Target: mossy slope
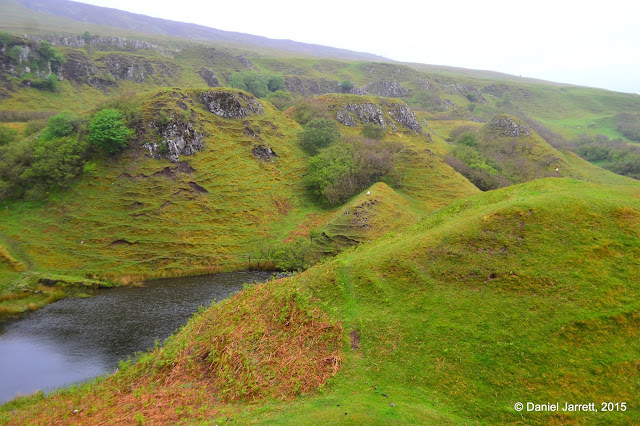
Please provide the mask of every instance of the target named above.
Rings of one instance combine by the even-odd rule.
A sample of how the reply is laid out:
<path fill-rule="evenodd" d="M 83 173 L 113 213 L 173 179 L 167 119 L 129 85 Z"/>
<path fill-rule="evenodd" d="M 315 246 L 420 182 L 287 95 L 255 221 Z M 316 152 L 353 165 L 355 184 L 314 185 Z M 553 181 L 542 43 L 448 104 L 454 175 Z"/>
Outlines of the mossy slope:
<path fill-rule="evenodd" d="M 606 186 L 572 180 L 550 178 L 486 193 L 456 202 L 421 221 L 408 230 L 350 250 L 294 278 L 264 285 L 301 295 L 342 325 L 344 345 L 341 370 L 318 395 L 287 402 L 272 400 L 252 406 L 221 404 L 212 415 L 233 417 L 236 421 L 276 423 L 437 423 L 574 422 L 639 422 L 637 411 L 586 413 L 518 413 L 512 408 L 516 402 L 585 402 L 628 401 L 628 406 L 639 397 L 636 384 L 640 377 L 638 326 L 640 286 L 635 278 L 640 268 L 640 194 L 639 188 Z M 101 387 L 90 387 L 51 399 L 18 401 L 4 409 L 16 421 L 55 409 L 62 418 L 76 405 L 100 417 L 119 410 L 113 399 L 99 399 Z M 237 298 L 210 310 L 206 316 L 231 309 L 246 315 L 232 326 L 245 331 L 261 308 L 243 305 Z M 152 377 L 180 356 L 163 357 L 157 354 L 142 363 Z M 130 415 L 145 413 L 150 388 L 143 387 L 128 408 Z M 124 371 L 107 382 L 120 384 L 135 396 L 130 385 L 136 381 Z M 179 337 L 179 341 L 189 341 L 202 321 L 194 320 Z M 179 417 L 183 421 L 208 418 L 194 410 Z M 230 340 L 229 345 L 239 345 L 243 340 Z M 257 330 L 257 341 L 266 333 Z"/>

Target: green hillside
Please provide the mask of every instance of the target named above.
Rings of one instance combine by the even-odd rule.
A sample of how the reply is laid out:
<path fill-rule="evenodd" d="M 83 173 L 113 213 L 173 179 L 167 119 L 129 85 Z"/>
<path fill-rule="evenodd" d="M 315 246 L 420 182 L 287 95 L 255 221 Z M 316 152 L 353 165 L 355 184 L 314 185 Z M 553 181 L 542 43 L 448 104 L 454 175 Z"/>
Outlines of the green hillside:
<path fill-rule="evenodd" d="M 138 284 L 148 279 L 250 269 L 293 272 L 292 276 L 253 286 L 195 315 L 183 329 L 152 351 L 120 365 L 117 373 L 76 387 L 20 398 L 0 406 L 1 424 L 213 423 L 334 424 L 587 424 L 638 424 L 640 286 L 640 180 L 640 139 L 640 96 L 514 77 L 493 72 L 391 62 L 366 54 L 227 32 L 64 1 L 0 0 L 3 12 L 0 17 L 0 316 L 29 312 L 68 296 L 86 297 L 100 287 Z M 517 412 L 518 403 L 626 403 L 626 412 Z"/>
<path fill-rule="evenodd" d="M 53 421 L 113 421 L 127 415 L 150 421 L 192 421 L 232 418 L 239 422 L 294 423 L 465 423 L 630 422 L 639 421 L 631 405 L 638 397 L 638 348 L 636 343 L 639 284 L 628 277 L 639 268 L 640 194 L 638 188 L 605 186 L 565 179 L 551 178 L 473 196 L 440 210 L 407 230 L 345 253 L 298 276 L 254 287 L 194 318 L 168 345 L 104 381 L 46 398 L 25 399 L 3 406 L 10 423 L 36 422 L 46 416 Z M 270 387 L 263 388 L 263 376 L 279 370 L 277 365 L 259 363 L 268 348 L 254 345 L 282 325 L 263 326 L 264 318 L 297 318 L 288 338 L 293 342 L 304 336 L 308 343 L 294 365 L 308 368 L 274 375 Z M 628 411 L 604 413 L 518 413 L 512 408 L 516 402 L 628 401 Z M 224 357 L 212 364 L 203 357 L 218 340 L 255 355 L 249 358 Z M 217 315 L 226 315 L 235 328 L 206 327 Z M 214 388 L 223 393 L 216 403 L 205 403 L 200 394 Z M 177 390 L 170 404 L 165 398 L 166 384 Z M 255 339 L 246 340 L 233 330 L 253 331 Z M 70 414 L 72 407 L 83 407 L 77 418 Z M 339 361 L 339 372 L 325 369 Z M 341 335 L 339 347 L 333 341 L 336 331 Z M 323 359 L 332 360 L 325 364 L 309 364 Z M 166 403 L 171 410 L 157 410 Z M 298 392 L 289 386 L 299 382 Z M 248 406 L 236 401 L 254 401 Z"/>

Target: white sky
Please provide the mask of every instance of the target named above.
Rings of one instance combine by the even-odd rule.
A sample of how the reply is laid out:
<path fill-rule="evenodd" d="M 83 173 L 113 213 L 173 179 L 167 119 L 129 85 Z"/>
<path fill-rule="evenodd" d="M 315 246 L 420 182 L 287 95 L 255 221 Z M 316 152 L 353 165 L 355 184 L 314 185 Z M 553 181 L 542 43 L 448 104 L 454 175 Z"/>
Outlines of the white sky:
<path fill-rule="evenodd" d="M 219 29 L 330 46 L 377 54 L 394 60 L 489 70 L 554 81 L 640 94 L 640 2 L 635 0 L 581 1 L 568 0 L 507 1 L 497 0 L 377 1 L 324 0 L 311 2 L 284 0 L 205 1 L 191 0 L 169 1 L 153 0 L 80 0 L 84 2 L 177 21 L 195 23 Z"/>

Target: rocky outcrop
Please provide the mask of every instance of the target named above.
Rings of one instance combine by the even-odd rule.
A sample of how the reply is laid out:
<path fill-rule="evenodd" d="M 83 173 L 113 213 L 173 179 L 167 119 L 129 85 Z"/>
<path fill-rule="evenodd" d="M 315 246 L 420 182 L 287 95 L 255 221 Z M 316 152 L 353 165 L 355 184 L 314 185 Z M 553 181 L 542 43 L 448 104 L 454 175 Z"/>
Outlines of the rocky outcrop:
<path fill-rule="evenodd" d="M 241 118 L 253 114 L 264 115 L 262 106 L 258 100 L 253 96 L 238 92 L 231 92 L 221 90 L 205 92 L 198 96 L 198 100 L 211 112 L 221 117 L 228 118 Z"/>
<path fill-rule="evenodd" d="M 150 80 L 157 84 L 168 84 L 170 79 L 175 78 L 179 72 L 174 66 L 162 61 L 146 59 L 141 57 L 116 54 L 109 54 L 99 59 L 98 62 L 102 63 L 107 74 L 113 76 L 116 81 L 123 80 L 133 81 L 140 83 Z"/>
<path fill-rule="evenodd" d="M 271 148 L 263 145 L 255 145 L 252 149 L 252 154 L 257 158 L 263 161 L 273 161 L 274 158 L 279 156 Z"/>
<path fill-rule="evenodd" d="M 405 103 L 393 103 L 389 104 L 381 102 L 388 115 L 385 115 L 380 105 L 368 102 L 358 103 L 353 102 L 341 107 L 337 107 L 335 114 L 336 120 L 340 123 L 346 126 L 355 127 L 360 123 L 365 124 L 369 123 L 381 126 L 384 130 L 388 127 L 395 132 L 399 131 L 396 124 L 400 124 L 406 128 L 417 133 L 422 133 L 422 127 L 418 122 L 415 115 Z"/>
<path fill-rule="evenodd" d="M 147 142 L 143 146 L 153 158 L 161 158 L 165 157 L 170 161 L 175 163 L 179 162 L 180 155 L 192 155 L 197 151 L 201 151 L 204 145 L 203 140 L 203 134 L 195 130 L 191 122 L 186 122 L 179 119 L 174 119 L 165 124 L 158 124 L 154 122 L 149 123 L 149 128 L 155 130 L 155 133 L 161 138 L 161 142 Z"/>
<path fill-rule="evenodd" d="M 422 133 L 422 128 L 417 120 L 414 112 L 410 110 L 406 104 L 390 104 L 388 112 L 395 121 L 401 124 L 405 127 L 417 133 Z"/>
<path fill-rule="evenodd" d="M 293 76 L 285 76 L 285 87 L 288 91 L 305 95 L 319 95 L 331 93 L 341 93 L 342 89 L 339 82 L 325 79 L 310 79 Z"/>
<path fill-rule="evenodd" d="M 529 136 L 531 135 L 531 131 L 525 124 L 518 121 L 514 118 L 510 116 L 506 115 L 498 115 L 493 117 L 489 124 L 489 127 L 500 131 L 503 136 L 514 137 L 519 137 L 524 135 Z"/>
<path fill-rule="evenodd" d="M 344 109 L 338 109 L 336 113 L 336 120 L 340 123 L 346 126 L 352 127 L 356 127 L 357 125 L 356 121 L 348 111 Z"/>
<path fill-rule="evenodd" d="M 87 43 L 83 36 L 79 35 L 75 36 L 61 35 L 50 35 L 45 37 L 35 36 L 28 36 L 28 38 L 38 42 L 42 41 L 46 41 L 50 43 L 54 46 L 58 46 L 82 48 L 88 45 L 103 49 L 114 48 L 120 50 L 151 50 L 158 51 L 164 54 L 168 54 L 168 50 L 159 46 L 150 43 L 142 40 L 129 39 L 120 37 L 106 36 L 101 36 L 97 35 L 91 36 Z"/>
<path fill-rule="evenodd" d="M 212 70 L 208 68 L 201 68 L 198 73 L 205 81 L 209 87 L 219 87 L 220 83 L 218 79 Z"/>
<path fill-rule="evenodd" d="M 400 97 L 408 95 L 410 91 L 399 84 L 398 81 L 394 80 L 381 79 L 371 83 L 365 87 L 366 92 L 386 97 Z"/>
<path fill-rule="evenodd" d="M 383 112 L 378 105 L 371 103 L 350 103 L 343 108 L 348 112 L 352 113 L 363 123 L 371 123 L 379 125 L 384 129 L 386 128 L 386 124 L 384 118 Z"/>
<path fill-rule="evenodd" d="M 96 66 L 81 52 L 71 52 L 66 57 L 67 62 L 62 66 L 62 74 L 64 78 L 77 83 L 86 84 L 99 89 L 104 90 L 117 85 L 115 77 L 98 70 Z"/>

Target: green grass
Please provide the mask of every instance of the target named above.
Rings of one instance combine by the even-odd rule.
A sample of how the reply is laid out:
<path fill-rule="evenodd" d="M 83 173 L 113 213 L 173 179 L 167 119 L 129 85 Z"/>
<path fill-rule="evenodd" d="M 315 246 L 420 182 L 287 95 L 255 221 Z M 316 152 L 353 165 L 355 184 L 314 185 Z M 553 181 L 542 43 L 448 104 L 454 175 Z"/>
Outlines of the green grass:
<path fill-rule="evenodd" d="M 295 277 L 263 285 L 265 291 L 304 295 L 300 300 L 324 310 L 343 329 L 342 366 L 338 374 L 318 390 L 299 394 L 294 400 L 265 397 L 251 403 L 209 405 L 215 412 L 210 419 L 281 424 L 344 423 L 398 423 L 491 424 L 524 421 L 528 423 L 633 423 L 640 420 L 632 406 L 637 400 L 640 359 L 638 355 L 639 283 L 632 279 L 640 268 L 640 191 L 637 187 L 600 185 L 566 179 L 546 179 L 466 198 L 437 211 L 409 229 L 350 250 Z M 71 399 L 101 419 L 119 410 L 114 399 L 103 399 L 104 387 L 90 386 L 53 399 L 36 398 L 6 406 L 3 414 L 16 421 L 44 412 L 63 414 Z M 631 408 L 623 413 L 518 413 L 512 408 L 516 401 L 544 403 L 626 401 Z M 233 298 L 222 307 L 212 307 L 206 316 L 233 309 L 247 314 L 235 327 L 245 331 L 258 305 L 246 305 Z M 201 321 L 196 318 L 167 347 L 167 351 L 193 339 Z M 127 370 L 107 382 L 119 382 L 128 394 L 140 376 Z M 142 402 L 159 391 L 145 387 L 139 389 L 140 402 L 128 406 L 129 414 L 147 412 Z M 171 356 L 155 367 L 146 360 L 161 359 L 158 352 L 142 362 L 147 375 L 162 374 Z M 195 401 L 190 414 L 183 411 L 181 421 L 204 420 Z M 355 345 L 351 335 L 358 333 L 359 345 Z M 254 337 L 259 340 L 264 331 L 257 329 Z M 255 292 L 249 291 L 243 300 L 250 300 Z M 287 378 L 296 381 L 297 372 Z"/>

